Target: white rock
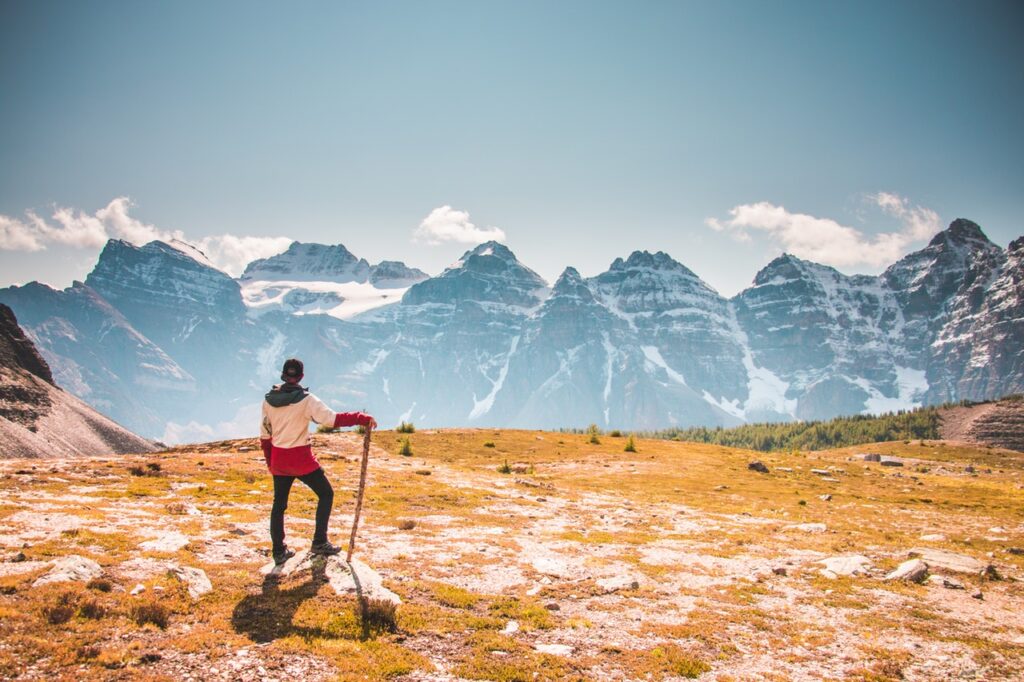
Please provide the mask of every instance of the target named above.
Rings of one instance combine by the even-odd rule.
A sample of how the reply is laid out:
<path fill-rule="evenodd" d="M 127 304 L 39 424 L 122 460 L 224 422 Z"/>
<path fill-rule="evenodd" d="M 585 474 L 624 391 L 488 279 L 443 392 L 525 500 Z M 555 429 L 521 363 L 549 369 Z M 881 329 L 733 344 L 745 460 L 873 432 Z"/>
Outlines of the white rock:
<path fill-rule="evenodd" d="M 61 582 L 78 581 L 86 582 L 100 576 L 104 570 L 96 561 L 77 555 L 69 555 L 58 559 L 54 561 L 50 570 L 33 583 L 33 587 L 51 583 Z"/>
<path fill-rule="evenodd" d="M 513 634 L 519 631 L 520 627 L 517 621 L 511 620 L 506 625 L 501 632 L 507 635 Z"/>
<path fill-rule="evenodd" d="M 189 594 L 192 599 L 196 599 L 212 591 L 212 584 L 204 571 L 198 568 L 177 566 L 168 571 L 169 575 L 182 581 L 187 587 Z"/>
<path fill-rule="evenodd" d="M 948 577 L 937 575 L 930 575 L 926 581 L 930 584 L 940 586 L 947 589 L 964 590 L 965 588 L 963 584 L 956 580 Z"/>
<path fill-rule="evenodd" d="M 572 646 L 561 644 L 538 644 L 534 647 L 537 652 L 542 653 L 561 656 L 570 656 L 574 650 Z"/>
<path fill-rule="evenodd" d="M 913 548 L 908 552 L 908 556 L 920 558 L 931 567 L 955 572 L 979 574 L 986 568 L 986 563 L 966 555 L 940 549 L 924 548 Z"/>
<path fill-rule="evenodd" d="M 809 533 L 823 533 L 828 529 L 825 523 L 804 523 L 802 524 L 796 524 L 785 527 L 785 530 L 797 530 Z"/>
<path fill-rule="evenodd" d="M 262 567 L 261 571 L 265 576 L 286 577 L 308 570 L 314 576 L 318 574 L 326 578 L 336 593 L 340 595 L 360 595 L 365 598 L 388 601 L 396 605 L 402 603 L 399 596 L 383 586 L 381 576 L 371 568 L 357 559 L 353 559 L 350 565 L 346 563 L 344 557 L 339 555 L 326 557 L 313 555 L 308 550 L 300 552 L 280 566 L 276 566 L 272 561 Z"/>
<path fill-rule="evenodd" d="M 627 575 L 622 575 L 618 576 L 613 576 L 597 579 L 596 584 L 606 593 L 613 593 L 622 590 L 638 589 L 639 585 L 639 581 L 634 577 Z"/>
<path fill-rule="evenodd" d="M 919 559 L 911 559 L 902 563 L 895 569 L 885 576 L 885 580 L 903 580 L 920 583 L 927 577 L 929 565 Z"/>
<path fill-rule="evenodd" d="M 537 572 L 547 576 L 562 578 L 567 578 L 572 576 L 572 569 L 567 561 L 563 559 L 554 557 L 538 557 L 533 559 L 532 566 Z"/>
<path fill-rule="evenodd" d="M 333 589 L 338 595 L 359 594 L 365 598 L 387 601 L 397 605 L 401 603 L 400 597 L 396 594 L 383 586 L 381 576 L 371 568 L 357 559 L 353 558 L 351 564 L 347 564 L 343 557 L 337 556 L 327 557 L 325 573 Z"/>
<path fill-rule="evenodd" d="M 817 562 L 825 567 L 819 572 L 826 577 L 833 578 L 840 576 L 855 576 L 866 575 L 871 567 L 871 562 L 867 557 L 860 555 L 849 555 L 845 556 L 830 557 Z"/>
<path fill-rule="evenodd" d="M 143 542 L 139 544 L 139 548 L 147 551 L 166 552 L 175 552 L 186 546 L 191 541 L 188 537 L 177 531 L 171 531 L 154 539 Z"/>
<path fill-rule="evenodd" d="M 921 536 L 920 539 L 924 541 L 935 542 L 940 542 L 946 540 L 946 536 L 938 533 L 931 534 L 926 534 Z"/>
<path fill-rule="evenodd" d="M 135 585 L 135 586 L 130 592 L 130 596 L 136 596 L 144 592 L 146 588 L 143 584 L 140 583 Z"/>

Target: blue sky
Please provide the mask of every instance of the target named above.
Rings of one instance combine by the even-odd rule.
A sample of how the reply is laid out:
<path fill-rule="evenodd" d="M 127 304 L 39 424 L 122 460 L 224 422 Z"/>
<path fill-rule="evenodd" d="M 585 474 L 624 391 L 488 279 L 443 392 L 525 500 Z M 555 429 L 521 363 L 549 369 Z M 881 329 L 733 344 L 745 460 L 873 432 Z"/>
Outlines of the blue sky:
<path fill-rule="evenodd" d="M 727 295 L 747 286 L 757 269 L 784 250 L 832 264 L 847 272 L 877 272 L 891 257 L 923 246 L 930 232 L 958 217 L 974 218 L 1002 246 L 1024 232 L 1024 46 L 1024 4 L 1009 2 L 820 3 L 816 2 L 418 2 L 392 3 L 6 2 L 0 11 L 0 285 L 37 279 L 63 287 L 88 272 L 106 235 L 137 239 L 179 231 L 229 268 L 292 240 L 342 243 L 367 260 L 398 259 L 436 273 L 470 247 L 472 238 L 496 226 L 521 260 L 551 280 L 568 264 L 591 276 L 634 249 L 665 250 Z"/>

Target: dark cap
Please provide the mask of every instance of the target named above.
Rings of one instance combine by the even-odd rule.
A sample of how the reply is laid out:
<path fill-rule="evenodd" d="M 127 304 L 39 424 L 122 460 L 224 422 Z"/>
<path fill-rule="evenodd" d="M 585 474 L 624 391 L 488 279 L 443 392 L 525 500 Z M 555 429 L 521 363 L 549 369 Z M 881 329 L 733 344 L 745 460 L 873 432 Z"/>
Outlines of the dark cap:
<path fill-rule="evenodd" d="M 304 366 L 301 360 L 294 358 L 290 358 L 285 361 L 283 367 L 281 377 L 283 381 L 298 381 L 302 379 L 304 374 Z"/>

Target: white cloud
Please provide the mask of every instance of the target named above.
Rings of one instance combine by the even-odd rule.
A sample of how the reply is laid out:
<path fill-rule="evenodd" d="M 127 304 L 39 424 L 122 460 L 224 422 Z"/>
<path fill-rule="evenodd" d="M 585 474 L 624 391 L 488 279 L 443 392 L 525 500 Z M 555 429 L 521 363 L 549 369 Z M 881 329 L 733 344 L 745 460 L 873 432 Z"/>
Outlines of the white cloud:
<path fill-rule="evenodd" d="M 489 240 L 504 241 L 507 237 L 503 230 L 497 227 L 478 228 L 471 222 L 468 212 L 454 209 L 447 204 L 431 211 L 414 232 L 414 241 L 420 241 L 432 245 L 436 245 L 446 242 L 454 242 L 468 244 L 478 244 Z"/>
<path fill-rule="evenodd" d="M 294 240 L 284 237 L 267 237 L 239 236 L 224 234 L 201 239 L 195 244 L 216 266 L 235 277 L 241 274 L 247 264 L 257 259 L 269 257 L 284 252 Z"/>
<path fill-rule="evenodd" d="M 934 211 L 920 206 L 910 206 L 908 200 L 892 193 L 880 192 L 866 198 L 885 213 L 898 219 L 902 225 L 899 231 L 871 235 L 833 220 L 789 211 L 783 207 L 767 202 L 740 205 L 730 209 L 728 219 L 709 218 L 704 222 L 715 231 L 727 232 L 740 241 L 749 240 L 753 232 L 765 233 L 786 251 L 799 257 L 838 267 L 861 266 L 880 267 L 891 263 L 903 256 L 911 244 L 928 238 L 940 229 L 939 217 Z"/>
<path fill-rule="evenodd" d="M 38 230 L 26 222 L 0 214 L 0 250 L 25 251 L 38 251 L 45 248 L 39 237 Z"/>
<path fill-rule="evenodd" d="M 287 249 L 292 240 L 284 237 L 260 237 L 223 234 L 190 241 L 181 230 L 164 230 L 136 219 L 128 214 L 133 204 L 129 198 L 124 196 L 116 198 L 94 213 L 63 207 L 55 207 L 49 221 L 28 210 L 23 219 L 0 215 L 0 251 L 44 251 L 50 243 L 82 249 L 101 249 L 109 238 L 118 238 L 139 245 L 158 240 L 170 243 L 178 241 L 202 251 L 212 265 L 234 276 L 239 275 L 246 265 L 253 260 L 277 254 Z"/>

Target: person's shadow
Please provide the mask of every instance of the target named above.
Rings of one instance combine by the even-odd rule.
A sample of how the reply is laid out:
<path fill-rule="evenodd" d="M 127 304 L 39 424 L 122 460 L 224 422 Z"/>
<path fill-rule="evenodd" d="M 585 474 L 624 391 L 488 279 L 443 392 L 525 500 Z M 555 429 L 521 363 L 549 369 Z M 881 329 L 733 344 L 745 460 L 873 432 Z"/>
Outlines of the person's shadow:
<path fill-rule="evenodd" d="M 273 571 L 264 578 L 260 593 L 248 595 L 236 604 L 232 616 L 232 626 L 236 632 L 245 633 L 256 643 L 266 643 L 282 637 L 297 635 L 304 638 L 316 637 L 337 638 L 337 632 L 329 632 L 321 628 L 295 625 L 294 616 L 305 601 L 315 598 L 320 589 L 328 580 L 326 573 L 327 560 L 323 557 L 315 556 L 310 558 L 311 577 L 308 581 L 287 589 L 281 589 L 282 575 Z M 393 631 L 392 627 L 381 628 L 375 621 L 374 608 L 364 594 L 358 574 L 351 565 L 347 564 L 355 585 L 362 640 L 370 639 L 383 630 Z"/>

